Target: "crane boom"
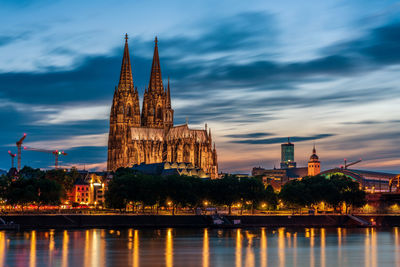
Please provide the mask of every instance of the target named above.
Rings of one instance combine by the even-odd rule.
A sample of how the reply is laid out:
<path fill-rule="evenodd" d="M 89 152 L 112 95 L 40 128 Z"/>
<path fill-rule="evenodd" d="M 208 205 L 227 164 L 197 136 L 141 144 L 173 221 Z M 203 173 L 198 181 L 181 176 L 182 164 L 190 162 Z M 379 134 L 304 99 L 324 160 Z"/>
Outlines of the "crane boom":
<path fill-rule="evenodd" d="M 11 160 L 11 168 L 14 168 L 14 159 L 16 155 L 17 154 L 14 154 L 10 151 L 8 151 L 9 156 L 10 154 Z"/>
<path fill-rule="evenodd" d="M 34 148 L 25 146 L 23 150 L 34 151 L 40 152 L 53 154 L 55 157 L 55 169 L 58 169 L 58 159 L 59 155 L 67 155 L 67 153 L 63 151 L 55 150 L 50 150 L 38 148 Z"/>
<path fill-rule="evenodd" d="M 348 164 L 346 159 L 344 159 L 344 169 L 346 169 L 351 166 L 357 164 L 362 161 L 361 157 L 360 159 L 354 162 L 349 163 Z"/>
<path fill-rule="evenodd" d="M 17 166 L 18 164 L 17 168 L 18 166 L 18 171 L 20 171 L 21 167 L 21 150 L 22 144 L 27 135 L 28 134 L 24 133 L 22 138 L 20 138 L 20 140 L 16 142 L 18 158 L 17 159 L 18 161 Z"/>

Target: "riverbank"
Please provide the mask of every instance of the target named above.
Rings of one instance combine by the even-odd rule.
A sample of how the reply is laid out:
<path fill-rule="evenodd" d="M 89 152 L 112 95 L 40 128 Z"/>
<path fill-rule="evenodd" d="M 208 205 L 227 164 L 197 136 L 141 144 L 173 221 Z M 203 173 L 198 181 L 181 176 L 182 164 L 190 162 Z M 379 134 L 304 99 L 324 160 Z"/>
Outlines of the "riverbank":
<path fill-rule="evenodd" d="M 219 219 L 209 215 L 178 215 L 174 216 L 168 215 L 9 215 L 1 217 L 6 221 L 19 225 L 20 229 L 47 229 L 51 228 L 58 229 L 87 228 L 102 228 L 125 227 L 142 228 L 149 227 L 160 228 L 171 227 L 175 228 L 184 227 L 200 228 L 211 227 L 231 228 L 242 227 L 365 227 L 369 226 L 386 227 L 400 226 L 400 216 L 392 215 L 359 215 L 355 216 L 341 215 L 318 215 L 314 216 L 302 215 L 282 216 L 284 215 L 253 216 L 249 215 L 239 216 L 222 216 Z"/>

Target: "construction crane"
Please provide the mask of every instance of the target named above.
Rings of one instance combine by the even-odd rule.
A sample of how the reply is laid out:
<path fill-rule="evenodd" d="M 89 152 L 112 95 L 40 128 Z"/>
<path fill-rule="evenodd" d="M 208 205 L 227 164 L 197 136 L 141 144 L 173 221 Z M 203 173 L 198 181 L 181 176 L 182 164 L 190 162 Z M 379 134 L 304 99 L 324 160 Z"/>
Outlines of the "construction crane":
<path fill-rule="evenodd" d="M 8 151 L 8 153 L 11 157 L 11 168 L 14 168 L 14 159 L 16 155 L 17 154 L 14 154 L 10 151 Z"/>
<path fill-rule="evenodd" d="M 346 169 L 351 166 L 356 164 L 362 161 L 361 157 L 360 159 L 354 162 L 348 163 L 347 164 L 347 159 L 344 159 L 344 165 L 341 166 L 342 170 L 343 168 Z"/>
<path fill-rule="evenodd" d="M 25 133 L 24 133 L 22 138 L 18 141 L 16 142 L 18 158 L 17 157 L 17 161 L 18 159 L 17 168 L 19 172 L 21 168 L 21 150 L 22 144 L 24 140 L 25 139 L 27 134 Z"/>
<path fill-rule="evenodd" d="M 50 153 L 54 155 L 55 157 L 55 169 L 58 169 L 58 161 L 59 155 L 67 155 L 67 153 L 63 151 L 55 150 L 49 150 L 36 148 L 28 147 L 27 148 L 25 145 L 24 150 L 33 151 L 41 152 L 46 153 Z"/>

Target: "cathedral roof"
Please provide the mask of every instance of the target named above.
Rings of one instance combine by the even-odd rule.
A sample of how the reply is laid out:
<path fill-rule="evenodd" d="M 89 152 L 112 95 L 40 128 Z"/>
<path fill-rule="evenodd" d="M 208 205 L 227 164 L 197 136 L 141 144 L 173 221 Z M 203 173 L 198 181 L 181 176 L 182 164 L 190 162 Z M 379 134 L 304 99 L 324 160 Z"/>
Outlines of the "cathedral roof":
<path fill-rule="evenodd" d="M 206 130 L 197 130 L 191 129 L 186 125 L 181 125 L 173 127 L 167 130 L 160 128 L 138 127 L 131 127 L 131 134 L 132 140 L 136 140 L 140 141 L 140 140 L 163 141 L 170 141 L 177 140 L 185 138 L 191 138 L 198 142 L 207 142 L 208 139 Z"/>

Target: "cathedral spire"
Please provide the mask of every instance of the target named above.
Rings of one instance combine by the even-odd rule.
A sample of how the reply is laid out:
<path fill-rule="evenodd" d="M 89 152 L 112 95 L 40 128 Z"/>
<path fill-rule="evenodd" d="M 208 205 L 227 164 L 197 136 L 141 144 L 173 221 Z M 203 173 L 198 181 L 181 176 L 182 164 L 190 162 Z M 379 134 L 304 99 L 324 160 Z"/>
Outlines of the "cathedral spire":
<path fill-rule="evenodd" d="M 155 38 L 155 42 L 154 53 L 153 57 L 151 73 L 149 85 L 149 91 L 152 92 L 162 92 L 163 88 L 161 72 L 158 49 L 158 41 L 156 36 Z"/>
<path fill-rule="evenodd" d="M 168 80 L 167 93 L 167 108 L 171 108 L 171 104 L 170 89 L 170 83 L 169 78 L 168 76 Z"/>
<path fill-rule="evenodd" d="M 120 88 L 122 87 L 126 89 L 131 88 L 133 88 L 133 82 L 131 66 L 129 53 L 128 42 L 128 34 L 125 34 L 125 44 L 123 57 L 120 75 L 120 78 L 118 87 Z"/>

